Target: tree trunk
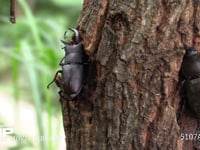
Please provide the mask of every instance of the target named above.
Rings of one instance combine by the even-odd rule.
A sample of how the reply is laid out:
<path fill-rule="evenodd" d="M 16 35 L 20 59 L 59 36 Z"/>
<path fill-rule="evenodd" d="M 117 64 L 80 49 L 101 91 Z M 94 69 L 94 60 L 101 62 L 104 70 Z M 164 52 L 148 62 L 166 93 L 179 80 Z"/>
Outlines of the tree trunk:
<path fill-rule="evenodd" d="M 68 150 L 171 150 L 194 150 L 193 140 L 181 139 L 181 134 L 194 133 L 197 125 L 197 121 L 189 112 L 185 107 L 181 117 L 182 125 L 178 126 L 176 113 L 179 107 L 180 97 L 177 93 L 175 96 L 170 96 L 174 90 L 178 80 L 178 73 L 184 52 L 183 45 L 192 46 L 193 37 L 199 34 L 200 24 L 200 4 L 198 0 L 96 0 L 84 0 L 83 9 L 78 21 L 78 30 L 80 31 L 84 46 L 87 53 L 91 59 L 89 66 L 85 85 L 80 96 L 74 101 L 67 101 L 61 98 L 61 102 L 62 108 L 67 147 Z"/>

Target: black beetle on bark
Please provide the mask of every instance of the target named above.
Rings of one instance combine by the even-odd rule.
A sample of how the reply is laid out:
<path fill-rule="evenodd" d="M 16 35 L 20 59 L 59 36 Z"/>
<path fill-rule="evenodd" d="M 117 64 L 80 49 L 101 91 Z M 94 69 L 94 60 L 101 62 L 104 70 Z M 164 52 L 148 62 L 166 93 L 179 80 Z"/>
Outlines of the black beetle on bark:
<path fill-rule="evenodd" d="M 79 32 L 75 29 L 73 29 L 69 28 L 74 32 L 75 36 L 74 35 L 75 38 L 71 41 L 66 41 L 65 39 L 66 35 L 66 31 L 64 34 L 61 40 L 62 43 L 66 45 L 65 46 L 63 49 L 65 50 L 65 55 L 62 59 L 59 64 L 62 68 L 62 70 L 57 71 L 53 80 L 47 87 L 49 88 L 50 84 L 51 85 L 54 81 L 60 89 L 60 93 L 59 91 L 60 96 L 64 98 L 64 99 L 71 100 L 75 99 L 79 94 L 80 93 L 84 83 L 85 75 L 85 73 L 86 67 L 84 66 L 88 64 L 86 53 L 85 55 L 83 45 L 81 42 Z"/>
<path fill-rule="evenodd" d="M 190 108 L 195 114 L 197 116 L 199 116 L 200 114 L 200 108 L 196 107 L 199 106 L 200 106 L 200 98 L 199 100 L 200 93 L 200 89 L 196 88 L 199 87 L 200 87 L 200 55 L 195 48 L 187 48 L 182 62 L 180 71 L 179 72 L 179 81 L 182 85 L 182 91 L 185 95 L 185 97 Z"/>
<path fill-rule="evenodd" d="M 181 118 L 184 108 L 189 108 L 190 112 L 194 115 L 197 120 L 197 123 L 196 134 L 200 132 L 200 54 L 195 47 L 191 47 L 193 48 L 186 48 L 185 54 L 182 61 L 181 67 L 179 73 L 179 83 L 178 83 L 181 88 L 180 91 L 180 96 L 181 98 L 180 107 L 177 115 L 177 119 L 180 126 L 181 124 Z M 200 144 L 199 141 L 195 140 L 194 142 L 194 146 L 198 148 Z"/>

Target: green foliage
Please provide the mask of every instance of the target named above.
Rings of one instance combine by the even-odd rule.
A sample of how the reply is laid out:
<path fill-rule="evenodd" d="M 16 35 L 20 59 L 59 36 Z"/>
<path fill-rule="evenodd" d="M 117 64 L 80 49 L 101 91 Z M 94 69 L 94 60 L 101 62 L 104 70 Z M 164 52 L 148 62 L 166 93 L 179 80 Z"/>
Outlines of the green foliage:
<path fill-rule="evenodd" d="M 12 84 L 7 85 L 7 83 L 1 82 L 0 89 L 4 88 L 13 89 L 13 95 L 17 104 L 22 97 L 34 105 L 37 120 L 38 134 L 40 136 L 44 136 L 51 137 L 55 135 L 58 136 L 60 130 L 59 129 L 62 125 L 61 117 L 57 117 L 59 123 L 56 129 L 52 127 L 53 117 L 58 115 L 61 116 L 60 111 L 60 107 L 58 99 L 57 90 L 56 86 L 52 86 L 50 90 L 46 89 L 47 84 L 52 80 L 56 71 L 60 69 L 58 64 L 64 53 L 62 50 L 62 46 L 60 39 L 64 32 L 70 27 L 76 27 L 76 21 L 81 9 L 82 1 L 80 0 L 35 0 L 35 4 L 31 7 L 26 0 L 17 0 L 19 12 L 16 19 L 17 23 L 13 25 L 8 21 L 9 15 L 9 7 L 4 6 L 9 6 L 8 1 L 4 1 L 0 7 L 2 8 L 0 18 L 1 26 L 0 30 L 1 34 L 0 41 L 0 50 L 1 54 L 0 59 L 4 61 L 0 65 L 1 72 L 0 73 L 0 79 L 1 81 L 5 78 L 12 81 Z M 57 149 L 56 144 L 51 142 L 40 142 L 40 150 L 52 150 Z M 47 112 L 47 123 L 43 123 L 45 119 L 43 113 Z M 15 146 L 11 149 L 17 149 L 20 145 Z"/>

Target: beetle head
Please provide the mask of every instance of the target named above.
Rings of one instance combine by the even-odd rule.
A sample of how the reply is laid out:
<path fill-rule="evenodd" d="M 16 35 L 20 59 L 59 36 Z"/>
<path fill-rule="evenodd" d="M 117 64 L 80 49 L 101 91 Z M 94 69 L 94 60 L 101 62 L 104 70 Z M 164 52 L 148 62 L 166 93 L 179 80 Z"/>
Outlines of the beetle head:
<path fill-rule="evenodd" d="M 74 32 L 75 36 L 74 34 L 75 40 L 75 41 L 73 42 L 78 43 L 80 42 L 80 36 L 78 30 L 71 28 L 69 28 L 70 30 Z"/>
<path fill-rule="evenodd" d="M 186 55 L 188 56 L 192 56 L 197 54 L 197 50 L 194 48 L 187 48 L 186 51 Z"/>

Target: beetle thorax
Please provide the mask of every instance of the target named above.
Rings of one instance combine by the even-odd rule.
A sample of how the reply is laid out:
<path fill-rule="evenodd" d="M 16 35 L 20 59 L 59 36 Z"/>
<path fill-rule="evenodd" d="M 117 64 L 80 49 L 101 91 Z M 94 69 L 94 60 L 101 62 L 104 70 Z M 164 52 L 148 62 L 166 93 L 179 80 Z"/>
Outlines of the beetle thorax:
<path fill-rule="evenodd" d="M 82 44 L 77 44 L 79 45 L 66 45 L 65 50 L 65 54 L 66 52 L 65 57 L 65 63 L 82 63 L 83 61 L 83 57 Z"/>

